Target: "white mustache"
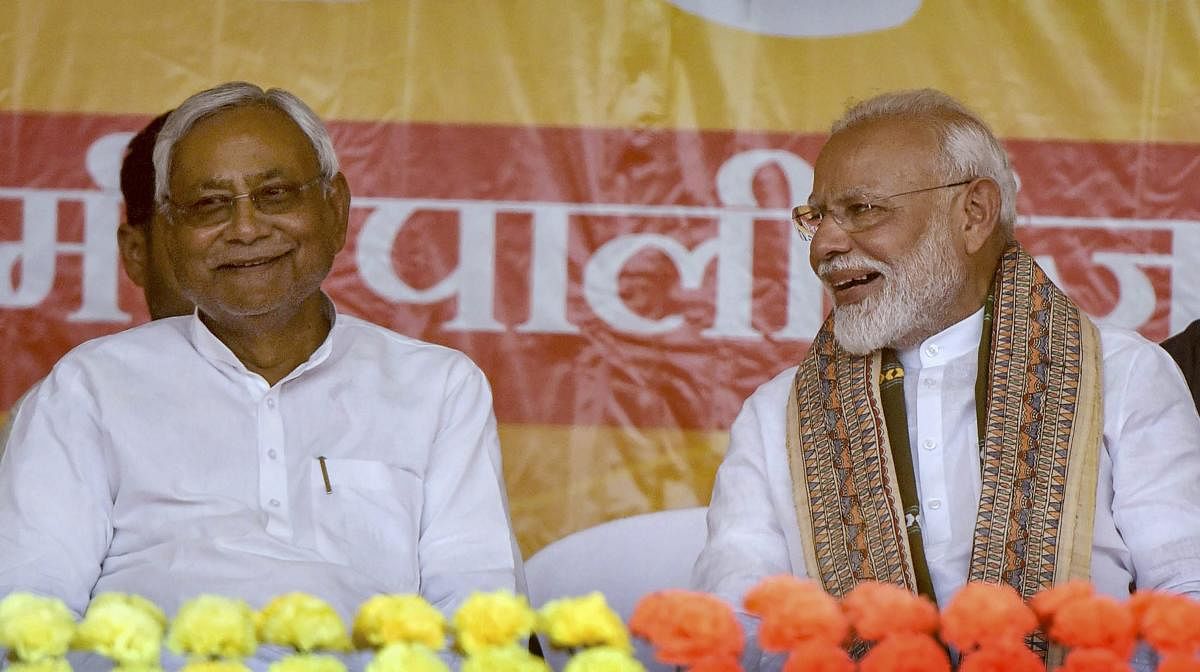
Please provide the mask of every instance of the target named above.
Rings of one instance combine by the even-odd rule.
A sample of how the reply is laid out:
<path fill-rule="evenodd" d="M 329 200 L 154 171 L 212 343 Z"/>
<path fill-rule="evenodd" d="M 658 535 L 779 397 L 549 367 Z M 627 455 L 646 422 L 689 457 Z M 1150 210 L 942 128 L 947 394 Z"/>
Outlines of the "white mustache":
<path fill-rule="evenodd" d="M 886 275 L 892 270 L 890 266 L 880 261 L 858 256 L 853 257 L 839 256 L 831 259 L 821 261 L 817 268 L 817 275 L 823 280 L 827 279 L 828 275 L 838 271 L 855 270 L 864 270 Z"/>

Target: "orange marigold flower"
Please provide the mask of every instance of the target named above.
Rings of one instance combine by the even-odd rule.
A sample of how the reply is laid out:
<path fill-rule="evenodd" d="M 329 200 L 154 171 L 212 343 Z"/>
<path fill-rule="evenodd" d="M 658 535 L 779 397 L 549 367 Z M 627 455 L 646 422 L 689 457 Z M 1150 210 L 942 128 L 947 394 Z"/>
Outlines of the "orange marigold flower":
<path fill-rule="evenodd" d="M 1165 655 L 1161 658 L 1157 668 L 1157 672 L 1200 672 L 1200 661 L 1194 657 L 1189 655 L 1183 655 L 1175 653 Z"/>
<path fill-rule="evenodd" d="M 655 648 L 657 659 L 664 663 L 678 665 L 693 665 L 706 658 L 729 656 L 735 659 L 741 654 L 744 644 L 742 629 L 729 605 L 715 596 L 684 590 L 664 590 L 647 595 L 639 601 L 629 621 L 630 632 L 649 641 Z"/>
<path fill-rule="evenodd" d="M 1029 604 L 1037 616 L 1044 629 L 1048 627 L 1057 613 L 1065 604 L 1078 599 L 1090 597 L 1094 594 L 1094 587 L 1090 582 L 1083 580 L 1074 580 L 1041 591 L 1032 597 Z"/>
<path fill-rule="evenodd" d="M 688 668 L 690 672 L 743 672 L 743 669 L 738 660 L 735 656 L 722 654 L 701 659 L 693 664 Z"/>
<path fill-rule="evenodd" d="M 1161 653 L 1177 653 L 1190 656 L 1200 647 L 1200 603 L 1184 596 L 1156 591 L 1142 591 L 1134 594 L 1127 603 L 1138 624 L 1138 630 L 1142 638 Z"/>
<path fill-rule="evenodd" d="M 959 672 L 1044 672 L 1046 668 L 1041 658 L 1019 642 L 988 642 L 977 650 L 965 656 L 959 667 Z"/>
<path fill-rule="evenodd" d="M 1049 633 L 1050 638 L 1069 647 L 1078 648 L 1107 649 L 1123 659 L 1129 658 L 1134 649 L 1136 637 L 1136 623 L 1127 606 L 1108 596 L 1095 595 L 1069 601 L 1060 608 L 1054 617 Z"/>
<path fill-rule="evenodd" d="M 759 642 L 763 650 L 777 652 L 787 651 L 804 642 L 811 640 L 837 645 L 845 640 L 849 632 L 849 626 L 846 618 L 837 602 L 813 583 L 773 581 L 769 584 L 761 584 L 747 595 L 747 607 L 754 606 L 761 617 L 758 633 Z M 765 593 L 775 587 L 780 588 L 768 597 Z"/>
<path fill-rule="evenodd" d="M 1007 584 L 968 583 L 955 595 L 942 613 L 941 631 L 943 640 L 965 652 L 971 651 L 989 642 L 1014 643 L 1021 644 L 1025 636 L 1037 627 L 1037 618 L 1013 587 Z"/>
<path fill-rule="evenodd" d="M 839 646 L 829 643 L 814 640 L 802 643 L 793 648 L 781 672 L 854 672 L 855 667 L 847 652 Z"/>
<path fill-rule="evenodd" d="M 1131 672 L 1131 668 L 1127 660 L 1128 656 L 1121 656 L 1106 648 L 1077 648 L 1068 653 L 1064 665 L 1059 668 L 1060 672 Z"/>
<path fill-rule="evenodd" d="M 931 637 L 924 634 L 896 634 L 887 637 L 872 647 L 860 662 L 860 672 L 951 672 L 950 662 L 946 650 Z"/>
<path fill-rule="evenodd" d="M 862 582 L 843 598 L 842 607 L 851 624 L 861 638 L 870 641 L 877 641 L 891 634 L 932 634 L 937 631 L 939 619 L 937 607 L 927 599 L 896 585 L 878 582 Z"/>
<path fill-rule="evenodd" d="M 791 597 L 813 593 L 826 594 L 814 580 L 800 579 L 791 575 L 777 575 L 765 578 L 747 592 L 743 600 L 743 605 L 747 612 L 762 617 L 782 602 Z"/>

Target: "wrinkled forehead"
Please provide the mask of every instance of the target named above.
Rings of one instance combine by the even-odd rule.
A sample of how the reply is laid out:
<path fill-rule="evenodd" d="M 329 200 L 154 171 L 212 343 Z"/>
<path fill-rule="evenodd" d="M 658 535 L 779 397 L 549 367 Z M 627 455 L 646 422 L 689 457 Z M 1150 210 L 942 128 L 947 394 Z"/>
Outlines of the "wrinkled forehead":
<path fill-rule="evenodd" d="M 889 118 L 869 121 L 845 129 L 831 136 L 821 151 L 814 167 L 814 183 L 810 203 L 833 203 L 856 197 L 888 194 L 919 187 L 936 178 L 939 172 L 940 141 L 935 126 L 908 119 Z"/>
<path fill-rule="evenodd" d="M 295 172 L 297 177 L 307 175 L 320 168 L 316 153 L 304 132 L 285 114 L 267 106 L 242 106 L 218 111 L 199 120 L 180 138 L 173 153 L 169 176 L 173 187 L 190 181 L 229 180 L 272 172 Z"/>

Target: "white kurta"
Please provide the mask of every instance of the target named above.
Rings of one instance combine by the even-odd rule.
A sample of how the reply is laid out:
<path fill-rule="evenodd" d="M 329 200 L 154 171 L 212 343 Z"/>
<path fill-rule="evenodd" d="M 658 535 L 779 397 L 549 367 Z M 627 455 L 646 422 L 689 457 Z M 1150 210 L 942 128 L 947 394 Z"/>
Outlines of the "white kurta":
<path fill-rule="evenodd" d="M 348 620 L 366 598 L 378 593 L 419 593 L 448 614 L 474 590 L 523 589 L 523 578 L 507 512 L 496 429 L 487 379 L 467 357 L 454 350 L 414 340 L 353 317 L 338 315 L 326 340 L 307 361 L 274 386 L 250 371 L 195 316 L 166 319 L 85 343 L 66 355 L 17 411 L 7 454 L 0 464 L 0 596 L 14 590 L 30 590 L 63 598 L 74 611 L 82 612 L 93 594 L 110 590 L 142 594 L 172 614 L 183 600 L 203 592 L 242 597 L 257 608 L 284 591 L 305 591 L 329 601 Z M 331 493 L 327 489 L 318 457 L 324 457 Z"/>
<path fill-rule="evenodd" d="M 1104 425 L 1094 530 L 1092 580 L 1101 592 L 1120 597 L 1129 595 L 1130 585 L 1189 593 L 1200 598 L 1200 420 L 1178 367 L 1163 350 L 1132 331 L 1100 326 L 1103 365 Z M 910 441 L 921 499 L 924 546 L 938 602 L 944 605 L 966 582 L 980 492 L 980 472 L 974 392 L 982 317 L 982 310 L 898 356 L 905 368 L 905 397 Z M 808 575 L 799 537 L 786 445 L 786 405 L 796 369 L 788 369 L 763 385 L 747 400 L 732 427 L 728 451 L 717 476 L 708 517 L 709 539 L 695 566 L 693 581 L 697 589 L 713 592 L 738 606 L 744 593 L 764 577 L 777 574 Z"/>

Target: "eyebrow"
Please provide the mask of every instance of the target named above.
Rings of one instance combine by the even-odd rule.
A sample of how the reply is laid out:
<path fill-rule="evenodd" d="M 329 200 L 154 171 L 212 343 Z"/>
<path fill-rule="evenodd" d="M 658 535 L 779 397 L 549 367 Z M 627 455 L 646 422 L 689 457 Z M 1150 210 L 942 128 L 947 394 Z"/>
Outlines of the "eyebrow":
<path fill-rule="evenodd" d="M 214 177 L 205 180 L 194 187 L 198 190 L 234 190 L 234 179 L 218 178 Z M 273 168 L 262 172 L 249 175 L 245 177 L 246 183 L 257 186 L 269 180 L 283 176 L 283 171 L 277 168 Z"/>

